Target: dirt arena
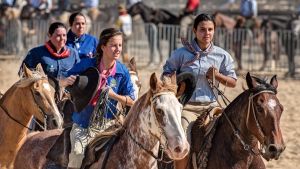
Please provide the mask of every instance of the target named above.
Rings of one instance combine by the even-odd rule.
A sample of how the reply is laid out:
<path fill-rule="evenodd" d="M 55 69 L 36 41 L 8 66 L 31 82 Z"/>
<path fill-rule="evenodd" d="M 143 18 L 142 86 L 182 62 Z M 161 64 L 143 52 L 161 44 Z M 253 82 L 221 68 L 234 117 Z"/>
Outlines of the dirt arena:
<path fill-rule="evenodd" d="M 300 105 L 300 80 L 285 79 L 283 75 L 279 75 L 278 79 L 279 83 L 278 92 L 278 97 L 280 101 L 284 107 L 284 111 L 281 120 L 281 127 L 284 138 L 286 145 L 286 149 L 281 156 L 279 160 L 275 161 L 266 162 L 267 169 L 298 169 L 300 164 L 300 112 L 297 106 Z M 0 92 L 3 93 L 14 83 L 18 80 L 17 72 L 20 64 L 20 60 L 0 60 Z M 142 88 L 141 93 L 144 93 L 148 88 L 149 78 L 152 72 L 156 71 L 159 74 L 160 67 L 154 67 L 150 68 L 145 68 L 139 69 L 139 74 L 142 81 Z M 237 96 L 242 90 L 242 86 L 246 86 L 244 79 L 240 76 L 238 80 L 237 87 L 234 89 L 226 88 L 225 91 L 226 96 L 231 100 Z M 220 88 L 223 90 L 224 88 Z"/>

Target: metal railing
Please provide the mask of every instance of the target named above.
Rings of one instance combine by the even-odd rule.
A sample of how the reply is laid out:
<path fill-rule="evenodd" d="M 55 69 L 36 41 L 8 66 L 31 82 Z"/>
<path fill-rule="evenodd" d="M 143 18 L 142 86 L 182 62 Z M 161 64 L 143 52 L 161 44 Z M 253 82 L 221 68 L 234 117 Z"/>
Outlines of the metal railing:
<path fill-rule="evenodd" d="M 294 66 L 296 70 L 300 65 L 300 61 L 299 57 L 300 53 L 300 36 L 288 30 L 271 31 L 269 30 L 258 30 L 252 31 L 248 29 L 237 29 L 231 30 L 221 29 L 217 29 L 215 33 L 214 44 L 223 48 L 231 54 L 236 62 L 236 67 L 241 66 L 243 70 L 253 71 L 253 70 L 276 71 L 288 71 Z M 128 51 L 130 56 L 135 57 L 139 65 L 158 64 L 164 64 L 165 60 L 169 57 L 172 51 L 181 46 L 180 37 L 182 33 L 179 26 L 171 25 L 159 25 L 138 23 L 133 25 L 133 33 L 128 42 Z M 25 56 L 29 49 L 36 46 L 44 44 L 47 38 L 47 33 L 49 22 L 40 20 L 36 21 L 32 20 L 27 22 L 13 21 L 9 22 L 1 26 L 0 37 L 0 54 L 2 58 L 21 57 Z M 100 23 L 93 23 L 90 33 L 98 37 L 100 33 L 106 26 Z M 186 31 L 188 40 L 193 40 L 193 34 L 191 28 Z"/>

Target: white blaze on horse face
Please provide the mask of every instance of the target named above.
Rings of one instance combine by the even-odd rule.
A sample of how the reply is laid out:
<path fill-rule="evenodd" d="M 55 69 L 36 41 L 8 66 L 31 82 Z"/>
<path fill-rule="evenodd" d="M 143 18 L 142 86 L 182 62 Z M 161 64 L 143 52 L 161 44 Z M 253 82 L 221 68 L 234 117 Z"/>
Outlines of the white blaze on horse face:
<path fill-rule="evenodd" d="M 162 127 L 167 138 L 168 146 L 166 151 L 171 159 L 177 160 L 185 157 L 189 151 L 189 144 L 187 140 L 186 136 L 181 124 L 181 116 L 182 106 L 179 102 L 175 95 L 161 95 L 156 102 L 157 106 L 156 108 L 157 108 L 161 109 L 164 113 L 164 117 L 163 119 L 165 126 L 160 126 Z"/>
<path fill-rule="evenodd" d="M 277 102 L 273 99 L 269 99 L 268 104 L 267 102 L 268 107 L 272 110 L 274 110 L 277 105 Z"/>
<path fill-rule="evenodd" d="M 43 83 L 42 86 L 43 84 L 43 88 L 49 92 L 51 91 L 51 88 L 49 83 Z"/>
<path fill-rule="evenodd" d="M 137 100 L 138 97 L 139 87 L 137 84 L 139 80 L 136 74 L 130 74 L 130 78 L 133 85 L 134 91 L 135 100 Z"/>

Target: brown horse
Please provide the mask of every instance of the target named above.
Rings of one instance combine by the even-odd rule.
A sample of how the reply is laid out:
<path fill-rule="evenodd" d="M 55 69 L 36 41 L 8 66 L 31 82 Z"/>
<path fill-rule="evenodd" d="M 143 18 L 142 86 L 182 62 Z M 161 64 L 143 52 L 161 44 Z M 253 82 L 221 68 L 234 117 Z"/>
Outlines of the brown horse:
<path fill-rule="evenodd" d="M 248 72 L 246 79 L 249 89 L 243 92 L 226 107 L 221 115 L 218 119 L 209 117 L 201 116 L 196 120 L 191 132 L 191 148 L 189 156 L 189 165 L 186 169 L 245 169 L 264 169 L 266 168 L 261 156 L 268 161 L 272 159 L 277 160 L 282 152 L 284 151 L 285 147 L 280 128 L 280 118 L 283 111 L 283 107 L 276 96 L 278 84 L 276 77 L 274 75 L 269 83 L 256 77 L 252 77 Z M 169 169 L 173 168 L 172 164 L 165 165 L 160 163 L 160 169 Z M 210 120 L 213 121 L 207 125 L 202 125 Z"/>
<path fill-rule="evenodd" d="M 1 149 L 0 158 L 0 168 L 11 168 L 16 154 L 23 143 L 26 135 L 29 128 L 28 125 L 32 117 L 33 116 L 39 120 L 43 122 L 47 122 L 49 124 L 49 128 L 54 128 L 58 127 L 61 128 L 63 121 L 54 100 L 54 89 L 49 85 L 47 77 L 42 69 L 40 64 L 36 67 L 37 71 L 30 71 L 24 64 L 24 73 L 25 77 L 13 85 L 2 97 L 0 101 L 0 151 Z"/>
<path fill-rule="evenodd" d="M 215 130 L 215 135 L 208 135 L 204 138 L 212 138 L 211 142 L 204 143 L 201 151 L 196 152 L 191 150 L 193 152 L 191 156 L 194 164 L 197 164 L 198 168 L 205 169 L 233 169 L 263 169 L 265 166 L 261 156 L 267 160 L 273 159 L 277 160 L 285 148 L 279 124 L 280 124 L 280 118 L 283 111 L 283 107 L 276 96 L 278 83 L 275 75 L 268 84 L 265 81 L 255 77 L 251 77 L 248 72 L 246 79 L 249 89 L 242 93 L 225 108 L 223 114 L 219 119 L 213 130 Z M 192 138 L 193 144 L 200 144 L 201 140 L 197 138 Z"/>
<path fill-rule="evenodd" d="M 183 159 L 187 154 L 189 149 L 189 145 L 187 141 L 180 121 L 182 106 L 178 101 L 176 97 L 176 93 L 177 87 L 175 74 L 170 77 L 163 77 L 163 81 L 158 80 L 156 75 L 152 73 L 150 80 L 150 85 L 151 89 L 145 94 L 137 100 L 126 117 L 124 123 L 121 128 L 112 134 L 104 134 L 97 138 L 88 146 L 82 168 L 114 168 L 156 168 L 160 143 L 168 155 L 172 159 Z M 46 157 L 53 144 L 60 134 L 61 130 L 53 130 L 35 134 L 28 137 L 28 138 L 21 148 L 16 158 L 14 166 L 18 169 L 37 169 L 42 168 L 51 163 Z M 111 147 L 105 144 L 102 149 L 97 146 L 103 142 L 103 136 L 109 139 L 104 138 L 104 142 L 108 141 Z M 102 153 L 105 149 L 110 149 L 109 154 Z M 111 140 L 115 140 L 113 143 Z M 67 167 L 62 165 L 62 167 Z"/>

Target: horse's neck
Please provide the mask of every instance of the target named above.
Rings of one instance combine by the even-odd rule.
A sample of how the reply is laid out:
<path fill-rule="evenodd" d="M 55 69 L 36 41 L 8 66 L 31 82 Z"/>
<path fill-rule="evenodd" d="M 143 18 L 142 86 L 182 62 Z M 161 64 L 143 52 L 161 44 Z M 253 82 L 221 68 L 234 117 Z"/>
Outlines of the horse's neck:
<path fill-rule="evenodd" d="M 140 164 L 135 165 L 153 165 L 151 164 L 157 161 L 145 150 L 153 151 L 151 152 L 155 155 L 159 154 L 158 153 L 158 139 L 154 135 L 158 136 L 159 130 L 157 126 L 155 118 L 150 105 L 144 107 L 142 106 L 138 103 L 137 103 L 131 108 L 135 109 L 140 107 L 143 107 L 141 111 L 133 111 L 131 110 L 126 118 L 131 120 L 126 122 L 126 129 L 129 134 L 123 134 L 123 146 L 128 148 L 129 153 L 128 154 L 132 160 L 130 161 L 139 161 Z M 138 160 L 142 158 L 144 160 Z"/>
<path fill-rule="evenodd" d="M 135 140 L 147 147 L 144 148 L 147 148 L 151 149 L 155 146 L 158 141 L 154 136 L 155 135 L 159 134 L 159 128 L 155 126 L 157 126 L 156 121 L 154 114 L 151 109 L 148 105 L 145 109 L 138 113 L 137 114 L 136 118 L 132 120 L 132 123 L 130 123 L 130 127 L 128 128 L 128 132 L 129 132 L 137 139 Z"/>
<path fill-rule="evenodd" d="M 15 154 L 23 143 L 25 139 L 26 134 L 28 130 L 24 127 L 21 125 L 25 125 L 27 126 L 31 118 L 30 114 L 23 112 L 27 110 L 29 106 L 30 105 L 24 106 L 23 100 L 27 100 L 19 97 L 23 95 L 22 91 L 17 88 L 14 88 L 14 89 L 7 91 L 1 100 L 0 105 L 1 103 L 0 114 L 0 148 L 2 152 L 13 158 Z M 26 98 L 27 98 L 25 94 L 24 96 Z M 1 138 L 5 138 L 6 139 L 1 139 Z M 11 119 L 14 118 L 15 120 Z"/>
<path fill-rule="evenodd" d="M 230 123 L 225 116 L 226 115 L 222 115 L 219 126 L 218 127 L 217 132 L 215 136 L 217 141 L 218 140 L 222 140 L 223 146 L 228 145 L 226 149 L 228 151 L 235 152 L 234 154 L 238 156 L 241 156 L 241 154 L 236 153 L 238 150 L 239 152 L 248 154 L 248 152 L 246 152 L 241 144 L 241 142 L 235 134 L 236 130 L 238 132 L 241 138 L 245 143 L 250 145 L 251 146 L 255 146 L 256 140 L 252 134 L 251 134 L 246 125 L 247 118 L 246 118 L 248 111 L 248 100 L 250 99 L 242 99 L 243 97 L 235 99 L 227 108 L 226 107 L 224 114 L 225 112 L 227 116 L 230 120 Z"/>
<path fill-rule="evenodd" d="M 5 126 L 5 128 L 10 128 L 14 129 L 14 133 L 18 133 L 21 137 L 21 133 L 26 132 L 27 129 L 23 126 L 21 125 L 25 125 L 27 126 L 31 119 L 32 115 L 30 115 L 30 111 L 32 113 L 31 106 L 25 103 L 24 100 L 31 98 L 30 97 L 28 92 L 24 92 L 24 89 L 18 88 L 13 86 L 13 87 L 8 90 L 5 94 L 1 100 L 0 105 L 1 103 L 2 118 L 0 118 L 1 123 L 0 121 L 1 126 Z M 20 98 L 21 95 L 24 98 Z M 19 121 L 22 124 L 18 124 Z"/>

